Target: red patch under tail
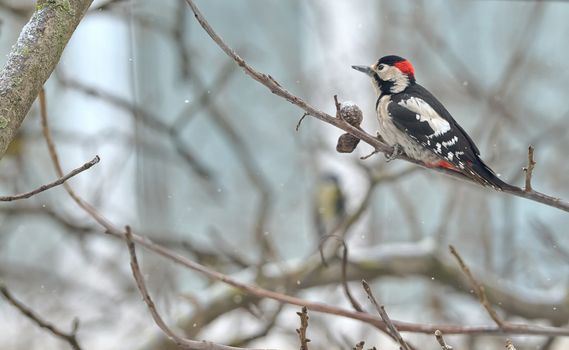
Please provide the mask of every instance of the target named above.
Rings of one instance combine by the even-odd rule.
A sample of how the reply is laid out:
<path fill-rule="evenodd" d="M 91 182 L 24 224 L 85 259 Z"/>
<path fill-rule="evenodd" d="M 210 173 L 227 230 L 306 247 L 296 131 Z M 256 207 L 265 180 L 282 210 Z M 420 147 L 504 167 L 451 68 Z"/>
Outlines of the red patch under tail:
<path fill-rule="evenodd" d="M 438 167 L 447 169 L 455 171 L 459 171 L 454 165 L 447 161 L 443 160 L 439 160 L 439 161 L 431 163 L 427 163 L 426 166 L 429 167 L 433 168 Z"/>

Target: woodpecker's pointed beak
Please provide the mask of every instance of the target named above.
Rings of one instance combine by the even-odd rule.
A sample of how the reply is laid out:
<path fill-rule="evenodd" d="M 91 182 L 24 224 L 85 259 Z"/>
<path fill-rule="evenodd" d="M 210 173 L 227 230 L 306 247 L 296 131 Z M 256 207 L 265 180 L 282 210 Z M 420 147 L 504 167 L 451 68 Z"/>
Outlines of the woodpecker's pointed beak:
<path fill-rule="evenodd" d="M 365 66 L 353 65 L 352 68 L 358 71 L 366 74 L 370 76 L 374 73 L 373 72 L 372 70 L 369 66 Z"/>

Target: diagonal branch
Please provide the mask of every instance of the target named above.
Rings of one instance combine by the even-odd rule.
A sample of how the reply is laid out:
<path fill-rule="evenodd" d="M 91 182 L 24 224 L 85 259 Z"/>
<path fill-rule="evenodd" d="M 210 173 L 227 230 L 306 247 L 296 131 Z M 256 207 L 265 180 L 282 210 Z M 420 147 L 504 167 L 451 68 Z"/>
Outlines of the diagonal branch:
<path fill-rule="evenodd" d="M 179 336 L 172 330 L 168 327 L 158 312 L 156 308 L 155 304 L 150 296 L 139 266 L 132 234 L 130 227 L 127 226 L 125 232 L 124 236 L 128 249 L 130 257 L 130 265 L 137 286 L 156 324 L 166 335 L 180 347 L 184 349 L 206 350 L 242 350 L 245 348 L 240 348 L 214 343 L 207 341 L 197 341 L 183 338 Z"/>
<path fill-rule="evenodd" d="M 88 169 L 97 164 L 101 159 L 97 156 L 91 160 L 80 167 L 73 170 L 67 174 L 52 182 L 41 186 L 33 190 L 28 192 L 15 195 L 7 196 L 0 196 L 0 201 L 12 201 L 16 200 L 29 198 L 35 195 L 57 186 L 61 185 L 71 178 Z"/>
<path fill-rule="evenodd" d="M 311 340 L 307 338 L 307 334 L 308 322 L 309 318 L 307 309 L 304 305 L 299 313 L 298 311 L 297 314 L 299 316 L 301 325 L 300 324 L 300 328 L 296 329 L 296 331 L 299 337 L 300 345 L 300 350 L 308 350 L 308 344 Z"/>
<path fill-rule="evenodd" d="M 40 327 L 50 332 L 55 336 L 65 341 L 75 350 L 82 350 L 77 340 L 76 334 L 78 329 L 79 324 L 77 318 L 73 322 L 72 329 L 70 333 L 62 331 L 50 323 L 44 320 L 26 305 L 16 299 L 3 284 L 0 284 L 0 292 L 7 301 L 21 312 L 25 316 Z"/>
<path fill-rule="evenodd" d="M 315 108 L 299 97 L 291 93 L 283 87 L 270 75 L 259 72 L 252 67 L 232 49 L 228 46 L 209 24 L 196 5 L 193 0 L 186 0 L 194 14 L 194 16 L 201 26 L 211 38 L 224 52 L 228 56 L 232 59 L 252 78 L 269 89 L 274 94 L 283 98 L 302 109 L 308 114 L 322 121 L 345 131 L 351 134 L 372 146 L 375 151 L 389 155 L 393 153 L 392 147 L 382 142 L 378 139 L 362 130 L 355 127 L 340 118 L 336 118 L 326 113 Z M 569 202 L 535 191 L 525 191 L 520 188 L 516 188 L 502 191 L 515 196 L 527 199 L 569 212 Z M 430 169 L 448 175 L 454 178 L 469 182 L 474 184 L 474 182 L 461 173 L 441 168 Z M 420 162 L 403 155 L 397 158 L 402 159 L 424 167 L 426 166 Z"/>
<path fill-rule="evenodd" d="M 319 246 L 319 251 L 323 266 L 328 267 L 325 257 L 323 248 L 323 244 L 330 238 L 334 238 L 338 240 L 343 247 L 342 262 L 342 284 L 344 291 L 344 293 L 350 302 L 355 311 L 364 312 L 361 306 L 358 302 L 353 296 L 350 290 L 348 283 L 347 275 L 348 257 L 348 247 L 345 241 L 341 236 L 335 235 L 326 235 L 322 237 Z"/>
<path fill-rule="evenodd" d="M 376 309 L 379 314 L 386 325 L 390 332 L 392 337 L 401 345 L 401 349 L 406 350 L 410 350 L 410 348 L 406 342 L 405 342 L 400 333 L 389 317 L 383 305 L 380 306 L 375 298 L 371 289 L 368 283 L 364 280 L 362 280 L 362 284 L 365 291 L 369 299 Z"/>
<path fill-rule="evenodd" d="M 501 328 L 505 326 L 505 322 L 500 318 L 495 310 L 491 305 L 486 295 L 484 287 L 475 279 L 470 270 L 454 247 L 450 244 L 449 249 L 452 254 L 456 259 L 462 270 L 467 276 L 475 292 L 478 297 L 480 302 L 494 322 Z"/>
<path fill-rule="evenodd" d="M 516 350 L 516 349 L 511 340 L 509 339 L 506 340 L 506 344 L 505 346 L 506 350 Z"/>
<path fill-rule="evenodd" d="M 208 341 L 198 341 L 182 338 L 178 336 L 167 326 L 158 313 L 145 285 L 144 280 L 137 261 L 134 245 L 134 241 L 140 241 L 140 238 L 134 236 L 127 225 L 126 233 L 122 232 L 103 216 L 99 214 L 95 208 L 81 198 L 76 193 L 68 183 L 64 183 L 64 188 L 77 205 L 90 215 L 96 221 L 107 230 L 107 233 L 119 238 L 126 240 L 131 258 L 131 268 L 136 282 L 140 292 L 150 311 L 155 322 L 168 337 L 173 340 L 176 344 L 185 349 L 224 350 L 247 350 L 245 349 L 219 344 Z M 44 90 L 42 88 L 39 95 L 41 124 L 44 136 L 53 165 L 57 174 L 61 176 L 62 172 L 62 168 L 57 151 L 50 132 L 48 121 L 46 101 Z"/>
<path fill-rule="evenodd" d="M 21 31 L 20 36 L 10 52 L 8 59 L 0 74 L 0 158 L 4 155 L 10 143 L 15 137 L 18 130 L 44 83 L 48 78 L 59 61 L 63 50 L 77 26 L 93 0 L 37 0 L 36 9 L 31 18 Z"/>

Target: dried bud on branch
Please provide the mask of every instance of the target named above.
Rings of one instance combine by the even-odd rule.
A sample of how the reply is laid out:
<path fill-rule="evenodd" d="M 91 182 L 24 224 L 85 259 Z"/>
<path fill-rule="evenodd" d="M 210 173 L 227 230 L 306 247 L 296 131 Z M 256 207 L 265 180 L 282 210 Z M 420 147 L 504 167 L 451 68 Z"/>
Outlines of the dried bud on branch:
<path fill-rule="evenodd" d="M 337 117 L 345 121 L 356 128 L 360 128 L 360 125 L 363 119 L 363 114 L 360 108 L 355 104 L 351 102 L 338 103 L 336 95 L 334 96 L 336 104 L 337 112 Z M 338 140 L 336 148 L 337 152 L 344 153 L 352 153 L 357 146 L 360 141 L 360 139 L 348 133 L 345 133 L 340 136 Z"/>

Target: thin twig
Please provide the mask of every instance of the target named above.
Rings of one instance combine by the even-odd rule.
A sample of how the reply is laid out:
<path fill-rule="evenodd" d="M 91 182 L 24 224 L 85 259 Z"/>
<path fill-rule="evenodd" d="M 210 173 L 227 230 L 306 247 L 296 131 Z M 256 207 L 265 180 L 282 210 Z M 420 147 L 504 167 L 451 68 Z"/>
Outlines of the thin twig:
<path fill-rule="evenodd" d="M 298 132 L 302 122 L 305 118 L 305 117 L 309 115 L 309 114 L 305 112 L 299 120 L 296 126 L 295 130 Z"/>
<path fill-rule="evenodd" d="M 377 302 L 369 285 L 365 280 L 362 280 L 362 284 L 365 291 L 370 301 L 374 305 L 380 316 L 393 336 L 404 350 L 410 350 L 410 348 L 407 344 L 403 339 L 401 335 L 391 320 L 385 310 L 383 305 L 380 306 Z"/>
<path fill-rule="evenodd" d="M 214 343 L 207 341 L 196 341 L 180 337 L 172 330 L 168 327 L 158 312 L 154 303 L 148 292 L 145 282 L 138 263 L 133 237 L 130 227 L 128 225 L 125 230 L 124 238 L 127 245 L 130 257 L 130 265 L 137 287 L 141 294 L 157 326 L 173 341 L 180 347 L 184 349 L 230 350 L 245 349 Z"/>
<path fill-rule="evenodd" d="M 8 302 L 20 311 L 25 316 L 40 327 L 47 330 L 57 337 L 65 341 L 75 350 L 82 350 L 76 338 L 79 323 L 77 319 L 73 321 L 71 333 L 69 333 L 62 331 L 50 323 L 41 318 L 31 309 L 15 298 L 4 285 L 0 284 L 0 292 Z"/>
<path fill-rule="evenodd" d="M 364 350 L 365 343 L 364 341 L 360 341 L 360 342 L 356 344 L 353 348 L 353 350 Z M 374 346 L 374 347 L 368 349 L 371 350 L 376 350 L 378 349 Z"/>
<path fill-rule="evenodd" d="M 40 107 L 40 112 L 42 131 L 47 144 L 48 150 L 56 173 L 59 177 L 63 177 L 63 173 L 62 168 L 60 164 L 58 155 L 56 151 L 55 145 L 53 141 L 49 127 L 47 113 L 47 106 L 44 87 L 42 87 L 38 95 Z M 62 185 L 68 190 L 70 187 L 66 182 Z"/>
<path fill-rule="evenodd" d="M 346 317 L 364 322 L 378 327 L 385 328 L 385 324 L 379 319 L 369 314 L 352 311 L 321 303 L 286 295 L 251 284 L 241 282 L 229 276 L 216 271 L 190 260 L 185 257 L 157 244 L 146 238 L 133 233 L 133 240 L 148 249 L 180 265 L 203 274 L 209 278 L 223 282 L 245 293 L 254 295 L 260 298 L 267 298 L 293 305 L 306 306 L 309 310 Z M 522 334 L 545 335 L 569 335 L 569 329 L 564 328 L 516 324 L 507 324 L 501 328 L 493 326 L 465 326 L 420 324 L 397 321 L 392 321 L 400 331 L 433 334 L 437 328 L 446 334 Z M 105 229 L 112 235 L 122 239 L 123 233 L 117 230 L 112 224 Z M 97 222 L 105 222 L 103 217 L 96 211 L 89 214 L 94 214 Z"/>
<path fill-rule="evenodd" d="M 304 305 L 301 310 L 301 312 L 297 312 L 297 314 L 300 318 L 300 328 L 296 329 L 296 331 L 299 336 L 300 346 L 300 350 L 308 350 L 308 344 L 311 340 L 307 338 L 306 334 L 308 326 L 308 320 L 309 318 L 307 309 Z"/>
<path fill-rule="evenodd" d="M 253 68 L 231 48 L 222 39 L 213 29 L 195 4 L 193 0 L 186 0 L 194 14 L 194 16 L 204 30 L 226 55 L 235 61 L 250 77 L 266 87 L 274 94 L 283 98 L 302 109 L 310 115 L 322 121 L 337 127 L 349 133 L 372 146 L 374 149 L 389 155 L 393 153 L 393 148 L 385 143 L 362 130 L 355 127 L 340 118 L 336 118 L 315 108 L 299 97 L 291 93 L 274 80 L 270 75 L 259 72 Z M 520 188 L 504 189 L 503 192 L 519 197 L 538 202 L 564 211 L 569 212 L 569 202 L 535 191 L 527 192 Z M 431 170 L 448 175 L 454 178 L 469 182 L 474 183 L 471 179 L 458 172 L 441 168 L 431 168 Z M 402 159 L 420 166 L 425 167 L 425 164 L 401 154 L 397 158 Z"/>
<path fill-rule="evenodd" d="M 15 195 L 7 196 L 0 196 L 0 201 L 12 201 L 21 199 L 25 199 L 45 191 L 52 188 L 60 185 L 64 183 L 71 178 L 88 169 L 97 164 L 100 160 L 99 156 L 95 156 L 92 160 L 84 164 L 80 167 L 73 170 L 66 175 L 61 177 L 55 181 L 41 186 L 40 187 L 28 192 Z"/>
<path fill-rule="evenodd" d="M 364 348 L 365 342 L 363 341 L 359 341 L 361 342 L 357 343 L 353 349 L 354 350 L 363 350 Z"/>
<path fill-rule="evenodd" d="M 495 310 L 491 305 L 486 295 L 484 287 L 475 279 L 470 270 L 461 257 L 453 245 L 449 245 L 449 249 L 451 253 L 456 259 L 461 269 L 465 273 L 469 280 L 475 292 L 478 297 L 480 302 L 494 322 L 500 327 L 505 327 L 505 322 L 500 318 Z"/>
<path fill-rule="evenodd" d="M 360 160 L 365 160 L 380 152 L 379 150 L 375 150 L 373 151 L 367 155 L 363 156 L 360 157 Z"/>
<path fill-rule="evenodd" d="M 336 111 L 336 117 L 339 118 L 340 118 L 341 114 L 340 112 L 341 108 L 341 104 L 338 99 L 338 97 L 339 96 L 335 95 L 333 97 L 335 105 Z"/>
<path fill-rule="evenodd" d="M 511 340 L 509 339 L 506 340 L 506 344 L 505 346 L 507 350 L 516 350 L 516 349 Z"/>
<path fill-rule="evenodd" d="M 223 282 L 243 292 L 262 298 L 272 299 L 283 303 L 300 306 L 305 306 L 310 310 L 327 314 L 335 315 L 361 321 L 386 330 L 384 321 L 369 314 L 352 311 L 329 305 L 283 294 L 254 285 L 238 281 L 229 276 L 197 263 L 169 249 L 154 243 L 149 239 L 132 233 L 133 241 L 142 246 L 180 265 L 203 274 L 209 278 Z M 397 321 L 392 321 L 400 331 L 432 334 L 438 329 L 447 334 L 492 334 L 496 335 L 505 334 L 550 335 L 569 336 L 569 329 L 556 327 L 538 326 L 519 324 L 507 324 L 501 328 L 493 326 L 466 326 L 421 324 Z M 89 206 L 85 207 L 80 206 L 101 225 L 105 228 L 107 233 L 122 240 L 125 233 L 118 229 L 93 208 Z"/>
<path fill-rule="evenodd" d="M 131 267 L 136 282 L 140 292 L 150 311 L 155 322 L 169 338 L 173 340 L 176 344 L 185 349 L 230 350 L 243 350 L 246 348 L 241 348 L 229 346 L 208 341 L 196 341 L 182 338 L 178 336 L 171 330 L 167 326 L 158 313 L 152 300 L 149 295 L 137 262 L 133 241 L 138 241 L 141 239 L 134 239 L 130 227 L 127 226 L 126 232 L 122 232 L 116 228 L 113 224 L 104 217 L 98 213 L 96 209 L 79 197 L 68 183 L 62 184 L 70 196 L 76 203 L 80 207 L 84 210 L 102 226 L 106 229 L 108 233 L 125 240 L 127 243 L 131 257 Z M 42 129 L 54 167 L 59 176 L 62 172 L 56 148 L 52 138 L 48 123 L 47 112 L 44 90 L 42 89 L 39 94 L 40 106 L 40 112 Z"/>
<path fill-rule="evenodd" d="M 341 243 L 343 247 L 342 262 L 342 285 L 346 296 L 350 302 L 352 306 L 356 311 L 363 312 L 363 309 L 356 299 L 352 295 L 347 280 L 348 251 L 347 245 L 344 239 L 337 235 L 326 235 L 322 237 L 319 246 L 319 250 L 322 262 L 322 263 L 326 268 L 328 265 L 325 259 L 323 248 L 324 243 L 330 238 L 335 238 Z"/>
<path fill-rule="evenodd" d="M 534 168 L 536 163 L 534 160 L 534 148 L 531 144 L 528 148 L 528 163 L 527 167 L 523 168 L 526 174 L 525 179 L 525 192 L 529 192 L 533 191 L 532 188 L 531 182 Z"/>
<path fill-rule="evenodd" d="M 443 334 L 440 330 L 437 329 L 434 334 L 437 341 L 441 347 L 442 350 L 453 350 L 453 347 L 449 345 L 447 345 L 444 339 Z"/>

